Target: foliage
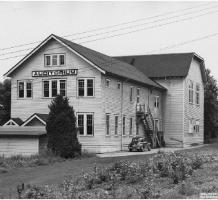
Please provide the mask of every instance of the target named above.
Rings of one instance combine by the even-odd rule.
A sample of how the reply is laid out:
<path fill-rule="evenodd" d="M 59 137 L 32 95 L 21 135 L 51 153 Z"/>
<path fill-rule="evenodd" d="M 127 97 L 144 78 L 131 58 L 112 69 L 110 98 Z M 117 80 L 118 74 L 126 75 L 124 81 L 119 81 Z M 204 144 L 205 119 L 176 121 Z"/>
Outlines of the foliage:
<path fill-rule="evenodd" d="M 55 154 L 65 158 L 71 158 L 76 156 L 76 155 L 81 153 L 81 146 L 79 143 L 77 138 L 76 119 L 74 112 L 73 107 L 69 105 L 69 99 L 60 95 L 58 95 L 51 103 L 49 106 L 50 111 L 46 125 L 46 127 L 48 138 L 48 148 Z"/>
<path fill-rule="evenodd" d="M 0 125 L 4 124 L 4 123 L 10 119 L 11 102 L 11 81 L 9 79 L 5 79 L 3 83 L 0 82 Z"/>
<path fill-rule="evenodd" d="M 28 156 L 24 157 L 20 155 L 9 157 L 0 157 L 0 173 L 6 173 L 8 169 L 26 167 L 33 167 L 37 166 L 44 165 L 52 164 L 56 162 L 61 162 L 65 160 L 63 158 L 56 156 L 50 152 L 48 151 L 49 152 L 44 152 L 44 154 Z"/>
<path fill-rule="evenodd" d="M 218 107 L 217 96 L 218 98 L 218 89 L 217 82 L 213 76 L 212 76 L 210 71 L 208 68 L 206 71 L 206 82 L 204 90 L 205 94 L 204 95 L 204 133 L 205 139 L 206 141 L 211 138 L 213 137 L 217 137 L 217 135 L 215 135 L 216 131 L 216 122 Z"/>
<path fill-rule="evenodd" d="M 162 176 L 166 179 L 173 180 L 173 183 L 178 183 L 173 191 L 167 193 L 168 197 L 184 197 L 190 195 L 194 195 L 198 193 L 198 191 L 193 184 L 188 184 L 184 181 L 188 180 L 195 170 L 201 168 L 203 164 L 213 161 L 213 156 L 210 154 L 200 152 L 199 155 L 192 153 L 159 153 L 148 160 L 143 160 L 139 162 L 119 161 L 108 167 L 99 167 L 95 166 L 91 172 L 87 173 L 82 173 L 76 180 L 72 177 L 65 180 L 62 184 L 54 186 L 39 186 L 41 187 L 32 186 L 25 191 L 22 197 L 25 198 L 66 198 L 70 199 L 81 198 L 108 198 L 106 199 L 117 198 L 126 199 L 133 198 L 137 199 L 142 198 L 142 199 L 153 198 L 160 198 L 161 196 L 160 192 L 156 190 L 155 180 Z"/>

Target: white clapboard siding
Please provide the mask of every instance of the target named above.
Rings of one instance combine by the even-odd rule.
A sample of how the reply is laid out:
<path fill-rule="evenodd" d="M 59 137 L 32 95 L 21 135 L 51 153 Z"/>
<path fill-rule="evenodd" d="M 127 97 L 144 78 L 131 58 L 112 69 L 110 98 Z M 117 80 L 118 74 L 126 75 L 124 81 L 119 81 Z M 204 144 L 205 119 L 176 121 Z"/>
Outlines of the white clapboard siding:
<path fill-rule="evenodd" d="M 0 155 L 2 156 L 9 157 L 14 155 L 18 155 L 27 156 L 38 154 L 38 148 L 39 144 L 38 142 L 38 138 L 33 138 L 19 137 L 13 136 L 15 137 L 4 138 L 0 137 Z"/>
<path fill-rule="evenodd" d="M 165 78 L 167 79 L 162 79 L 158 80 L 158 78 L 156 81 L 167 89 L 165 96 L 162 103 L 164 108 L 163 113 L 163 117 L 164 137 L 167 145 L 172 146 L 182 146 L 183 138 L 183 125 L 184 107 L 183 109 L 184 101 L 184 92 L 183 83 L 184 79 L 182 78 Z"/>
<path fill-rule="evenodd" d="M 184 123 L 184 146 L 188 146 L 194 143 L 202 144 L 204 139 L 204 87 L 200 68 L 200 64 L 194 59 L 193 59 L 187 76 L 184 82 L 185 92 L 185 104 Z M 191 118 L 200 120 L 200 129 L 199 133 L 194 133 L 190 134 L 189 131 L 189 119 Z M 192 80 L 194 84 L 194 103 L 192 104 L 189 103 L 188 90 L 188 80 Z M 196 105 L 195 100 L 196 94 L 195 96 L 195 91 L 196 83 L 200 84 L 200 106 Z"/>

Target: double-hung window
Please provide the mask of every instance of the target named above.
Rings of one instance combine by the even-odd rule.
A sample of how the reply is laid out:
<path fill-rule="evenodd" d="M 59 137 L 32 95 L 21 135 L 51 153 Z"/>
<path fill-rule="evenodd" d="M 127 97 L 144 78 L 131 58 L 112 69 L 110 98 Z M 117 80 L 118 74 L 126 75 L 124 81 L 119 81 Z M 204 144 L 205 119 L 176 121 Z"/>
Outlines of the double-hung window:
<path fill-rule="evenodd" d="M 115 118 L 115 133 L 113 134 L 118 135 L 118 115 L 116 115 Z"/>
<path fill-rule="evenodd" d="M 189 103 L 193 103 L 194 89 L 193 83 L 190 79 L 189 81 L 188 87 L 189 89 Z"/>
<path fill-rule="evenodd" d="M 131 85 L 130 90 L 130 102 L 134 101 L 133 100 L 133 89 L 134 89 Z"/>
<path fill-rule="evenodd" d="M 93 136 L 94 134 L 94 117 L 93 113 L 77 113 L 77 121 L 79 133 L 79 135 L 88 136 Z"/>
<path fill-rule="evenodd" d="M 46 54 L 45 56 L 44 63 L 45 61 L 45 66 L 64 66 L 65 64 L 65 54 Z"/>
<path fill-rule="evenodd" d="M 106 114 L 106 135 L 110 135 L 110 114 Z"/>
<path fill-rule="evenodd" d="M 137 103 L 141 102 L 140 101 L 140 88 L 137 88 Z"/>
<path fill-rule="evenodd" d="M 77 86 L 78 84 L 78 97 L 93 97 L 94 95 L 94 78 L 79 78 L 78 81 Z"/>
<path fill-rule="evenodd" d="M 66 96 L 66 80 L 52 79 L 54 80 L 44 80 L 43 83 L 43 97 L 50 98 L 57 96 L 59 94 L 63 96 Z"/>
<path fill-rule="evenodd" d="M 130 117 L 129 126 L 129 135 L 132 135 L 133 133 L 133 119 L 134 118 Z"/>
<path fill-rule="evenodd" d="M 200 103 L 200 85 L 198 84 L 196 84 L 196 105 L 199 105 Z"/>
<path fill-rule="evenodd" d="M 159 108 L 160 100 L 159 96 L 155 96 L 154 99 L 154 106 L 155 108 Z"/>
<path fill-rule="evenodd" d="M 33 94 L 32 96 L 33 91 L 32 86 L 32 81 L 28 80 L 24 81 L 18 81 L 18 98 L 32 98 Z"/>
<path fill-rule="evenodd" d="M 126 118 L 127 117 L 123 116 L 123 135 L 126 135 Z"/>

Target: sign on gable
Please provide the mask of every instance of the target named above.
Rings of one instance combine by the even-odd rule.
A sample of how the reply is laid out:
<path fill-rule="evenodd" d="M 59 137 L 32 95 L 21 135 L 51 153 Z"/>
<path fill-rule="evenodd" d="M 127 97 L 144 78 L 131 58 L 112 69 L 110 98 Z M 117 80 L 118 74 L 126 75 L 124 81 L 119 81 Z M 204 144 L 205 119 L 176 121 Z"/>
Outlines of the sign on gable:
<path fill-rule="evenodd" d="M 37 71 L 32 71 L 32 77 L 45 77 L 60 76 L 70 76 L 77 75 L 78 71 L 78 69 L 66 69 L 64 70 L 53 70 Z"/>

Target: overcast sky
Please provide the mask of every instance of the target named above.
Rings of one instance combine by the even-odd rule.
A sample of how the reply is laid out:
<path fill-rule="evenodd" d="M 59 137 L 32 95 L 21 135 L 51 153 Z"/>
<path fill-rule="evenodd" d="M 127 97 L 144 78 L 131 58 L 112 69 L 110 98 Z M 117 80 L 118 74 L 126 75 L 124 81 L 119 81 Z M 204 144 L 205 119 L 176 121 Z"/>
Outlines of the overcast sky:
<path fill-rule="evenodd" d="M 179 52 L 195 52 L 205 59 L 206 67 L 210 69 L 215 78 L 218 79 L 218 2 L 204 2 L 199 2 L 0 2 L 0 23 L 1 27 L 0 36 L 0 80 L 3 80 L 3 74 L 16 64 L 29 50 L 24 50 L 34 48 L 38 43 L 30 45 L 15 47 L 14 46 L 43 40 L 52 33 L 61 36 L 72 35 L 66 38 L 79 43 L 84 41 L 83 45 L 111 56 L 128 55 L 133 55 Z M 94 31 L 89 30 L 102 28 L 102 29 Z M 21 56 L 14 58 L 9 58 L 16 56 Z M 110 28 L 103 27 L 114 26 Z M 89 42 L 91 40 L 97 40 Z"/>

